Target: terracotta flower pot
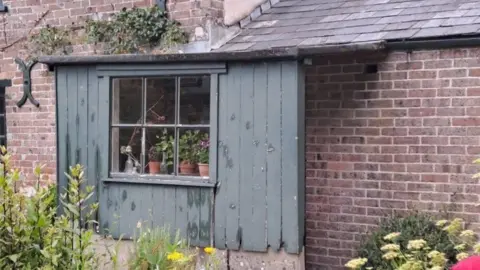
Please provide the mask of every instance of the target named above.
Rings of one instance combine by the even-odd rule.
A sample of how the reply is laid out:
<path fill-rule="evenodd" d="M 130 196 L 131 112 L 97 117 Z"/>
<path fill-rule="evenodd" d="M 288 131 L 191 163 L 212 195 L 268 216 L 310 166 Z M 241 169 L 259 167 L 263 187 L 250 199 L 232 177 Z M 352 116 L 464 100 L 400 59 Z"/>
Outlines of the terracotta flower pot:
<path fill-rule="evenodd" d="M 162 162 L 155 161 L 151 161 L 147 164 L 149 165 L 149 173 L 152 174 L 158 174 L 160 173 L 161 163 Z"/>
<path fill-rule="evenodd" d="M 195 175 L 196 173 L 197 164 L 194 164 L 186 162 L 181 162 L 179 166 L 180 172 L 180 174 L 185 175 Z"/>
<path fill-rule="evenodd" d="M 204 177 L 208 177 L 209 175 L 209 164 L 204 164 L 200 163 L 198 164 L 199 172 L 200 176 Z"/>

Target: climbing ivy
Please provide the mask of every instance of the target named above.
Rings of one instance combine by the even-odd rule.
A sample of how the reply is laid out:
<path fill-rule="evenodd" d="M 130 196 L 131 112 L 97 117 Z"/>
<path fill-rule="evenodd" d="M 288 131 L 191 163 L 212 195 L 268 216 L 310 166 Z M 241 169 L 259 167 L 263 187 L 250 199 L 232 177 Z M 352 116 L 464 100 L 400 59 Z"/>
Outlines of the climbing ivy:
<path fill-rule="evenodd" d="M 42 55 L 48 55 L 69 54 L 72 46 L 76 44 L 87 43 L 99 45 L 103 48 L 105 54 L 145 53 L 154 48 L 160 47 L 166 49 L 175 45 L 185 43 L 188 41 L 186 33 L 182 30 L 177 22 L 168 18 L 166 12 L 157 6 L 147 8 L 141 8 L 123 9 L 118 14 L 114 14 L 109 20 L 87 20 L 84 25 L 77 25 L 69 27 L 53 27 L 48 25 L 29 37 L 29 42 L 28 47 L 32 57 L 36 57 Z"/>
<path fill-rule="evenodd" d="M 120 13 L 113 15 L 113 19 L 106 21 L 97 21 L 91 20 L 86 23 L 86 32 L 89 42 L 96 44 L 104 44 L 105 53 L 110 54 L 118 54 L 144 52 L 158 46 L 169 47 L 175 44 L 181 43 L 185 43 L 187 39 L 185 32 L 180 28 L 178 23 L 172 20 L 168 19 L 166 12 L 155 5 L 154 7 L 148 8 L 134 8 L 129 10 L 123 9 Z"/>
<path fill-rule="evenodd" d="M 69 48 L 72 44 L 70 39 L 70 35 L 68 31 L 64 29 L 56 27 L 52 27 L 47 25 L 47 27 L 41 29 L 35 34 L 29 37 L 29 45 L 32 56 L 43 55 L 63 54 L 67 54 Z"/>

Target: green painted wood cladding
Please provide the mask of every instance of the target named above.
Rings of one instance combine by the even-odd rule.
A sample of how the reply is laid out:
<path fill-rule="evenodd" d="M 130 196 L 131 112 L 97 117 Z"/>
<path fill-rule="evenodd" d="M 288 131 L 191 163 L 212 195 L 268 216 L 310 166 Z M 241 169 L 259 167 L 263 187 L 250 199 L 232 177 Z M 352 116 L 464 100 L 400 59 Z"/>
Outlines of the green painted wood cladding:
<path fill-rule="evenodd" d="M 219 142 L 218 180 L 219 186 L 215 200 L 215 244 L 217 248 L 240 249 L 254 251 L 266 251 L 268 247 L 277 250 L 284 246 L 289 253 L 299 253 L 303 248 L 304 208 L 304 101 L 303 71 L 296 61 L 229 64 L 228 73 L 219 75 L 219 126 L 218 130 Z"/>
<path fill-rule="evenodd" d="M 101 202 L 98 217 L 101 231 L 111 233 L 115 237 L 132 235 L 138 221 L 144 221 L 153 226 L 169 225 L 172 231 L 178 229 L 194 245 L 203 246 L 214 244 L 217 248 L 242 249 L 248 251 L 265 251 L 270 247 L 276 251 L 282 247 L 291 253 L 301 252 L 303 246 L 304 192 L 304 95 L 302 69 L 296 61 L 277 62 L 230 63 L 227 68 L 225 64 L 177 65 L 132 65 L 56 66 L 57 110 L 57 158 L 59 191 L 67 185 L 67 179 L 64 174 L 72 164 L 79 163 L 85 166 L 89 185 L 95 185 L 98 192 L 92 200 Z M 211 74 L 211 125 L 210 134 L 213 147 L 210 158 L 210 182 L 197 185 L 190 180 L 186 185 L 175 185 L 180 179 L 162 182 L 157 178 L 152 185 L 146 177 L 137 182 L 109 177 L 109 167 L 110 79 L 116 76 L 155 76 L 156 75 Z"/>

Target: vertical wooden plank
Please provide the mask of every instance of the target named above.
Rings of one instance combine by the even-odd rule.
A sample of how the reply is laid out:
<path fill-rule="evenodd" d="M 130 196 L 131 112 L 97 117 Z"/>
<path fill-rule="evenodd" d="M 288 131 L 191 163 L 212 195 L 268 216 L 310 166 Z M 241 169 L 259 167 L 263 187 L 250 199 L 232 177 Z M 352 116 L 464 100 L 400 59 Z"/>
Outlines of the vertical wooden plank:
<path fill-rule="evenodd" d="M 187 197 L 187 187 L 176 187 L 176 192 L 175 190 L 176 195 L 175 206 L 176 210 L 175 219 L 175 229 L 180 231 L 180 235 L 183 237 L 187 237 L 188 214 Z"/>
<path fill-rule="evenodd" d="M 200 210 L 200 188 L 190 187 L 187 190 L 187 217 L 188 221 L 187 226 L 187 238 L 189 242 L 192 246 L 198 246 L 199 240 L 199 232 Z"/>
<path fill-rule="evenodd" d="M 160 187 L 162 188 L 155 188 L 152 194 L 153 215 L 152 218 L 152 227 L 160 227 L 164 226 L 166 220 L 165 213 L 165 204 L 164 202 L 166 194 L 165 193 L 166 188 L 164 187 Z"/>
<path fill-rule="evenodd" d="M 141 222 L 143 227 L 151 227 L 152 207 L 153 206 L 152 195 L 151 195 L 154 190 L 163 188 L 159 186 L 154 186 L 133 184 L 126 187 L 128 199 L 127 200 L 126 211 L 122 213 L 124 217 L 122 220 L 125 224 L 128 224 L 128 232 L 132 234 L 136 231 L 137 222 Z"/>
<path fill-rule="evenodd" d="M 56 113 L 57 121 L 56 125 L 57 131 L 57 180 L 58 188 L 57 186 L 58 193 L 63 193 L 67 185 L 67 180 L 65 173 L 69 169 L 67 149 L 69 148 L 68 144 L 70 143 L 68 136 L 68 108 L 69 110 L 68 102 L 68 87 L 67 83 L 68 79 L 68 69 L 65 67 L 58 67 L 56 70 Z"/>
<path fill-rule="evenodd" d="M 305 206 L 306 186 L 305 182 L 306 180 L 305 172 L 306 174 L 305 160 L 306 142 L 305 144 L 306 136 L 305 124 L 306 120 L 305 113 L 306 109 L 305 102 L 305 71 L 303 65 L 297 64 L 297 81 L 298 85 L 297 90 L 298 101 L 297 112 L 298 113 L 297 122 L 298 154 L 297 156 L 298 190 L 298 242 L 299 252 L 300 252 L 305 243 L 304 244 L 305 234 Z"/>
<path fill-rule="evenodd" d="M 78 163 L 79 162 L 77 152 L 78 146 L 77 141 L 79 120 L 77 108 L 78 92 L 78 71 L 77 67 L 69 67 L 68 70 L 67 85 L 69 94 L 68 103 L 69 108 L 68 111 L 68 130 L 67 134 L 69 142 L 68 156 L 69 163 L 68 165 L 69 167 Z"/>
<path fill-rule="evenodd" d="M 268 245 L 274 250 L 279 250 L 281 246 L 282 235 L 281 231 L 282 211 L 282 204 L 281 200 L 282 196 L 281 169 L 281 119 L 281 66 L 279 62 L 273 62 L 268 65 L 267 77 L 268 81 L 267 98 L 268 109 L 267 112 L 267 184 L 266 188 L 267 192 L 266 200 L 267 206 L 267 225 Z"/>
<path fill-rule="evenodd" d="M 211 229 L 213 225 L 212 218 L 212 198 L 213 190 L 209 188 L 200 188 L 199 191 L 200 196 L 199 200 L 199 233 L 198 246 L 204 247 L 206 246 L 210 246 L 212 238 L 211 233 Z"/>
<path fill-rule="evenodd" d="M 254 112 L 256 99 L 254 91 L 254 64 L 243 64 L 239 75 L 241 89 L 234 90 L 240 92 L 240 98 L 241 108 L 238 114 L 240 121 L 239 133 L 237 133 L 240 143 L 240 159 L 236 164 L 239 168 L 239 176 L 237 182 L 239 186 L 239 212 L 240 216 L 239 225 L 239 234 L 241 234 L 241 239 L 242 247 L 248 250 L 254 247 L 252 240 L 256 235 L 259 228 L 254 226 L 252 218 L 253 210 L 252 198 L 253 199 L 252 189 L 255 183 L 253 178 L 254 154 L 255 143 L 254 136 Z"/>
<path fill-rule="evenodd" d="M 210 144 L 209 160 L 209 164 L 213 164 L 214 165 L 209 167 L 209 174 L 211 181 L 217 181 L 217 173 L 218 169 L 216 165 L 218 160 L 218 127 L 219 123 L 218 114 L 218 108 L 219 76 L 218 74 L 211 74 L 210 97 L 210 142 L 216 142 Z"/>
<path fill-rule="evenodd" d="M 86 118 L 87 131 L 88 131 L 86 138 L 87 138 L 87 159 L 85 164 L 87 172 L 87 185 L 95 187 L 95 195 L 87 202 L 90 203 L 98 201 L 99 197 L 100 189 L 99 185 L 100 181 L 97 179 L 96 164 L 96 153 L 98 133 L 98 123 L 97 119 L 98 105 L 98 83 L 97 79 L 96 70 L 94 66 L 90 66 L 88 70 L 87 99 L 86 103 L 88 108 Z"/>
<path fill-rule="evenodd" d="M 251 230 L 256 233 L 245 243 L 249 243 L 244 248 L 253 251 L 267 251 L 267 243 L 266 222 L 267 218 L 266 209 L 266 173 L 267 167 L 266 160 L 266 156 L 268 144 L 266 138 L 268 101 L 267 103 L 267 63 L 255 63 L 254 82 L 254 93 L 255 97 L 253 131 L 254 142 L 253 155 L 253 179 L 251 195 L 252 215 Z"/>
<path fill-rule="evenodd" d="M 228 182 L 226 193 L 227 199 L 226 236 L 228 249 L 238 250 L 242 236 L 242 232 L 239 226 L 239 192 L 240 184 L 239 180 L 240 168 L 240 135 L 241 103 L 241 81 L 240 81 L 242 69 L 241 65 L 236 64 L 231 67 L 229 76 L 228 85 L 227 116 L 228 114 L 227 136 L 225 149 L 227 157 L 227 162 L 226 166 Z"/>
<path fill-rule="evenodd" d="M 119 216 L 121 204 L 120 188 L 110 185 L 102 185 L 100 192 L 101 195 L 104 200 L 100 202 L 100 212 L 102 233 L 106 235 L 112 235 L 116 240 L 122 236 L 120 229 L 121 217 Z"/>
<path fill-rule="evenodd" d="M 228 95 L 228 79 L 229 75 L 224 74 L 219 76 L 218 101 L 219 110 L 218 119 L 218 145 L 217 186 L 214 196 L 215 196 L 214 203 L 214 244 L 216 248 L 222 249 L 226 249 L 226 216 L 228 205 L 226 194 L 228 184 L 227 181 L 227 160 L 228 162 L 227 154 L 228 154 L 226 145 L 227 141 L 226 132 L 227 131 L 228 113 L 227 109 L 228 107 L 227 101 Z"/>
<path fill-rule="evenodd" d="M 165 210 L 164 215 L 165 219 L 164 220 L 165 224 L 169 229 L 172 235 L 176 232 L 176 222 L 175 224 L 176 216 L 176 189 L 175 187 L 165 186 L 164 191 L 165 195 L 164 200 Z"/>
<path fill-rule="evenodd" d="M 89 87 L 88 78 L 89 80 L 88 71 L 88 67 L 78 67 L 77 73 L 78 75 L 78 89 L 77 112 L 77 129 L 78 131 L 76 156 L 77 156 L 79 164 L 83 166 L 87 166 L 88 139 L 88 125 L 87 121 L 88 117 L 88 85 Z M 88 167 L 87 170 L 87 176 L 88 174 Z"/>
<path fill-rule="evenodd" d="M 299 235 L 300 230 L 298 216 L 299 207 L 298 164 L 299 153 L 298 140 L 298 119 L 299 121 L 298 106 L 298 63 L 292 61 L 286 62 L 282 62 L 282 74 L 281 78 L 282 86 L 282 127 L 281 131 L 282 137 L 282 238 L 286 250 L 290 253 L 297 253 L 301 250 Z"/>
<path fill-rule="evenodd" d="M 96 178 L 99 182 L 108 177 L 109 143 L 109 95 L 110 91 L 109 86 L 110 77 L 97 77 L 98 92 L 97 99 L 98 97 L 97 106 L 97 134 L 100 134 L 96 140 L 97 143 L 95 149 L 95 168 Z M 114 203 L 113 200 L 115 198 L 110 198 L 112 192 L 106 184 L 103 183 L 99 185 L 100 192 L 99 199 L 100 205 L 105 202 L 109 203 L 110 202 Z M 104 217 L 111 215 L 111 212 L 105 212 L 101 209 L 99 216 L 100 224 L 103 224 Z M 119 227 L 117 227 L 117 234 L 119 230 Z M 114 202 L 118 204 L 118 201 Z"/>

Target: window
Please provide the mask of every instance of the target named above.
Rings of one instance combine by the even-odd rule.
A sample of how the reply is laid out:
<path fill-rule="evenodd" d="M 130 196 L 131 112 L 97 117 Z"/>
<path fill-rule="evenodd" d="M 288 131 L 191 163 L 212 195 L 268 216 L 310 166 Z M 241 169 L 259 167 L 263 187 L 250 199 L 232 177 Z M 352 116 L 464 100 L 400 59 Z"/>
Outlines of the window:
<path fill-rule="evenodd" d="M 153 175 L 179 175 L 208 177 L 208 170 L 203 169 L 208 164 L 209 146 L 210 100 L 210 75 L 202 76 L 142 77 L 113 78 L 111 82 L 111 174 L 134 175 L 144 174 Z"/>

